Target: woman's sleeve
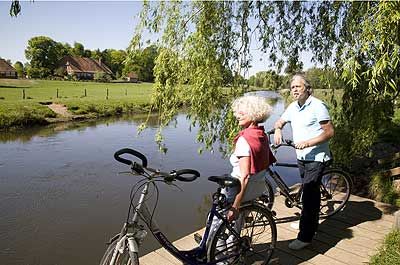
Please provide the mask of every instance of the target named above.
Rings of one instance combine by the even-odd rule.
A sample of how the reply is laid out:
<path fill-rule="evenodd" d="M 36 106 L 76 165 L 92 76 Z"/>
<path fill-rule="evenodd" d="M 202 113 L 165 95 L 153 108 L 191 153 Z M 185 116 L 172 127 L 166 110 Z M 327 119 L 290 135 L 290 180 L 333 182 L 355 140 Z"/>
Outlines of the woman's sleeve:
<path fill-rule="evenodd" d="M 240 136 L 237 141 L 235 147 L 234 155 L 238 157 L 249 156 L 250 156 L 250 147 L 248 143 L 247 142 L 244 137 Z"/>

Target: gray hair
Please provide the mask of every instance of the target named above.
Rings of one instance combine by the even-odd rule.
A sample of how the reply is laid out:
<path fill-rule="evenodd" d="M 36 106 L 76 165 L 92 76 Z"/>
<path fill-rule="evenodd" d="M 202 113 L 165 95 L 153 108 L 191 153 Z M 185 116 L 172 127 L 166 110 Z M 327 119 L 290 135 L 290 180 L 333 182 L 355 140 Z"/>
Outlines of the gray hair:
<path fill-rule="evenodd" d="M 314 92 L 313 91 L 312 87 L 310 83 L 303 73 L 298 73 L 294 74 L 290 81 L 290 85 L 294 80 L 294 79 L 298 77 L 302 79 L 306 90 L 307 90 L 310 95 Z"/>
<path fill-rule="evenodd" d="M 232 109 L 236 118 L 239 112 L 243 112 L 247 116 L 248 116 L 251 121 L 255 122 L 260 123 L 264 122 L 271 112 L 272 108 L 267 102 L 265 98 L 258 96 L 251 95 L 247 95 L 238 98 L 233 101 L 232 105 Z"/>

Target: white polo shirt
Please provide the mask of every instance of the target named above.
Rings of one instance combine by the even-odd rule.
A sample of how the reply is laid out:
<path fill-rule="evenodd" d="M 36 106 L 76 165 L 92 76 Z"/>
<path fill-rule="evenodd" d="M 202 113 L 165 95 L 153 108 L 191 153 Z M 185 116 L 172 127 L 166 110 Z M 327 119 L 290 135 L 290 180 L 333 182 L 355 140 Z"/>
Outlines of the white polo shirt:
<path fill-rule="evenodd" d="M 291 103 L 282 115 L 281 118 L 285 121 L 290 123 L 292 128 L 294 144 L 301 141 L 305 141 L 320 135 L 323 131 L 320 122 L 330 120 L 330 118 L 326 104 L 320 100 L 310 95 L 307 99 L 304 105 L 300 107 L 297 101 Z M 296 148 L 297 159 L 308 161 L 317 161 L 322 162 L 330 160 L 331 158 L 328 141 L 327 141 L 318 145 L 310 147 L 300 150 Z"/>

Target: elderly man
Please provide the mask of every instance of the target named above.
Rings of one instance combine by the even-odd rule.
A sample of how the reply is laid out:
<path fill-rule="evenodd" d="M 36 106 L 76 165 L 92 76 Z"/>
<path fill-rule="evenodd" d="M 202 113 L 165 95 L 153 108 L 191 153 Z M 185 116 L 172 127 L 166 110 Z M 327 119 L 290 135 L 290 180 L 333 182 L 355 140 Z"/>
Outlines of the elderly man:
<path fill-rule="evenodd" d="M 298 238 L 289 244 L 289 248 L 295 250 L 299 250 L 310 244 L 317 230 L 319 217 L 320 205 L 320 187 L 321 177 L 326 164 L 331 158 L 328 141 L 334 134 L 334 129 L 328 111 L 327 107 L 324 102 L 312 96 L 312 89 L 310 84 L 302 74 L 295 74 L 291 80 L 290 90 L 295 101 L 291 103 L 274 125 L 275 131 L 274 140 L 276 144 L 280 144 L 282 140 L 282 134 L 281 129 L 287 123 L 291 124 L 293 135 L 293 140 L 295 144 L 298 164 L 303 185 L 303 192 L 302 201 L 303 207 L 300 219 Z"/>

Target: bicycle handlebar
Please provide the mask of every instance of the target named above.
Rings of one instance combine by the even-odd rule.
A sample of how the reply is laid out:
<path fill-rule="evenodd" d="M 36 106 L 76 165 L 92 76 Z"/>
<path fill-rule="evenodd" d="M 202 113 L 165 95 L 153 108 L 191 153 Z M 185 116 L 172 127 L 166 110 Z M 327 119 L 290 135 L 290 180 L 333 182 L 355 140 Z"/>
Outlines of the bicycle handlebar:
<path fill-rule="evenodd" d="M 198 171 L 191 169 L 182 169 L 175 172 L 175 179 L 180 180 L 178 181 L 189 182 L 193 181 L 197 178 L 200 177 L 200 173 Z M 190 177 L 185 177 L 181 175 L 188 175 L 186 174 L 193 175 Z"/>
<path fill-rule="evenodd" d="M 277 149 L 282 146 L 289 146 L 295 148 L 296 148 L 293 141 L 288 139 L 283 139 L 281 144 L 277 145 L 272 144 L 271 147 L 271 148 L 276 149 Z"/>
<path fill-rule="evenodd" d="M 124 148 L 115 152 L 114 157 L 117 161 L 131 166 L 131 169 L 135 171 L 140 174 L 144 174 L 144 169 L 163 177 L 166 181 L 170 181 L 177 180 L 184 182 L 191 182 L 200 177 L 200 173 L 197 171 L 192 169 L 188 169 L 174 170 L 169 173 L 161 172 L 158 170 L 147 167 L 147 159 L 144 155 L 137 151 L 129 148 Z M 120 157 L 124 154 L 129 154 L 134 156 L 138 158 L 142 161 L 142 164 L 139 164 L 130 160 Z M 190 176 L 183 176 L 185 175 L 192 175 Z"/>
<path fill-rule="evenodd" d="M 121 149 L 116 152 L 115 151 L 114 157 L 116 160 L 120 162 L 128 165 L 132 165 L 134 164 L 131 160 L 125 159 L 121 157 L 120 156 L 124 154 L 130 154 L 140 159 L 141 159 L 142 163 L 141 166 L 145 168 L 147 167 L 147 159 L 144 155 L 137 151 L 132 149 L 126 148 L 122 148 L 124 149 Z"/>
<path fill-rule="evenodd" d="M 273 144 L 271 144 L 271 148 L 276 149 L 277 149 L 282 146 L 289 146 L 295 148 L 296 148 L 294 142 L 291 140 L 287 139 L 283 139 L 281 143 L 282 144 L 277 145 Z M 266 135 L 267 133 L 269 140 L 272 133 L 273 135 L 275 132 L 275 128 L 274 128 L 266 132 Z"/>

